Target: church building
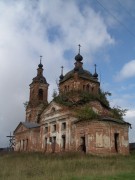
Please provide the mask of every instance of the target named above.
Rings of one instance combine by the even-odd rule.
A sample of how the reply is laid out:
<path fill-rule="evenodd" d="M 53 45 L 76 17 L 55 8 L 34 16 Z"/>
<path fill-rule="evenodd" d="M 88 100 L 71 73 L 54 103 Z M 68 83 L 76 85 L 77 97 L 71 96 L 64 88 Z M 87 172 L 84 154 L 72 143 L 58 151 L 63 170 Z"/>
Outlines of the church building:
<path fill-rule="evenodd" d="M 108 92 L 103 92 L 100 87 L 100 83 L 98 80 L 98 75 L 96 71 L 96 64 L 94 74 L 83 68 L 83 58 L 80 53 L 80 45 L 79 48 L 79 52 L 75 57 L 75 61 L 73 69 L 64 75 L 63 72 L 63 66 L 62 68 L 59 83 L 59 93 L 54 92 L 52 101 L 48 104 L 48 89 L 49 85 L 43 74 L 43 66 L 41 60 L 37 70 L 37 76 L 33 78 L 32 82 L 30 85 L 30 91 L 29 100 L 26 109 L 26 119 L 24 122 L 20 122 L 14 131 L 15 141 L 14 151 L 22 151 L 35 152 L 33 151 L 48 153 L 73 152 L 81 152 L 93 154 L 102 154 L 106 155 L 111 154 L 121 154 L 125 155 L 129 154 L 129 140 L 128 133 L 130 125 L 129 123 L 124 121 L 120 109 L 115 108 L 111 108 L 107 99 Z"/>

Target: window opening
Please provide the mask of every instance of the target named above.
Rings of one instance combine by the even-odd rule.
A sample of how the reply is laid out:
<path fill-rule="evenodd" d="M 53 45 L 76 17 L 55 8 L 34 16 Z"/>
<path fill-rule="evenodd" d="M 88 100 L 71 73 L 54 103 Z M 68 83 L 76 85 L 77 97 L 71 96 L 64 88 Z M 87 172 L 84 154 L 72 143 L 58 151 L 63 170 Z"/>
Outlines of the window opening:
<path fill-rule="evenodd" d="M 40 89 L 39 88 L 38 95 L 39 100 L 43 100 L 43 91 L 44 90 Z"/>
<path fill-rule="evenodd" d="M 66 128 L 66 122 L 62 123 L 62 130 L 65 130 Z"/>
<path fill-rule="evenodd" d="M 45 133 L 49 132 L 48 131 L 48 126 L 46 126 L 45 129 Z"/>
<path fill-rule="evenodd" d="M 52 128 L 52 132 L 55 132 L 56 130 L 56 124 L 54 124 Z"/>

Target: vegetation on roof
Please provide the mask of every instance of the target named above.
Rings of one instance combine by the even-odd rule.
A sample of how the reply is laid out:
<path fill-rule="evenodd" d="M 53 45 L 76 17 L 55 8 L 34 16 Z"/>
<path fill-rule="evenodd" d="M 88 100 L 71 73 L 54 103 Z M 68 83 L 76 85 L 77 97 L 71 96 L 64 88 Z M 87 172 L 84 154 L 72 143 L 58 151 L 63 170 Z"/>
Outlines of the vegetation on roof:
<path fill-rule="evenodd" d="M 54 91 L 53 96 L 53 100 L 58 103 L 65 106 L 69 107 L 74 108 L 75 112 L 76 112 L 76 116 L 80 119 L 86 119 L 84 120 L 90 119 L 97 118 L 100 116 L 95 112 L 89 107 L 88 109 L 87 104 L 90 102 L 95 100 L 100 102 L 102 106 L 106 107 L 110 112 L 110 117 L 123 121 L 123 116 L 126 114 L 127 110 L 128 109 L 122 109 L 119 107 L 115 107 L 111 108 L 109 102 L 107 98 L 107 96 L 109 96 L 112 94 L 109 92 L 104 92 L 101 90 L 100 90 L 98 95 L 95 95 L 87 92 L 79 91 L 72 91 L 60 94 L 59 96 L 56 91 Z M 83 109 L 82 107 L 83 105 Z"/>
<path fill-rule="evenodd" d="M 127 109 L 121 109 L 121 108 L 117 106 L 118 107 L 114 107 L 111 109 L 112 115 L 113 118 L 118 119 L 122 121 L 123 121 L 123 116 L 125 116 L 127 111 Z"/>
<path fill-rule="evenodd" d="M 99 116 L 92 108 L 87 105 L 79 109 L 76 109 L 75 113 L 76 117 L 80 120 L 90 120 L 99 118 Z"/>
<path fill-rule="evenodd" d="M 71 107 L 77 105 L 75 106 L 82 105 L 83 105 L 90 102 L 91 101 L 97 100 L 98 101 L 104 106 L 108 108 L 110 108 L 109 101 L 108 101 L 106 96 L 110 93 L 107 92 L 107 93 L 100 90 L 98 95 L 95 95 L 88 92 L 80 91 L 72 91 L 60 94 L 61 95 L 57 95 L 57 93 L 55 90 L 53 94 L 53 99 L 54 101 L 63 105 L 65 105 Z"/>

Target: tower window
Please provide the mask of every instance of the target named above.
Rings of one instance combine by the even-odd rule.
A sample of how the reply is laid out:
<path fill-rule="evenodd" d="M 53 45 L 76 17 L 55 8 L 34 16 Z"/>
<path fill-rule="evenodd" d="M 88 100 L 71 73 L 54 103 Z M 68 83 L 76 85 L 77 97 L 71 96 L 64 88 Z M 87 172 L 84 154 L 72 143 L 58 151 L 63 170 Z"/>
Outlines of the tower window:
<path fill-rule="evenodd" d="M 40 89 L 39 88 L 38 95 L 39 100 L 43 100 L 43 91 L 44 90 Z"/>

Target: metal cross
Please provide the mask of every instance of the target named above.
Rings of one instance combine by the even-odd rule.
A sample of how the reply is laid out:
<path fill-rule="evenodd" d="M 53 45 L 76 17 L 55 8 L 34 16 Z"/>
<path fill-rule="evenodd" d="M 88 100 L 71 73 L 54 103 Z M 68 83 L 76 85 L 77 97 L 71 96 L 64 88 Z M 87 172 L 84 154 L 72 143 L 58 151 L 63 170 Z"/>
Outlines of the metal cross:
<path fill-rule="evenodd" d="M 40 65 L 42 61 L 42 56 L 40 56 Z"/>
<path fill-rule="evenodd" d="M 65 67 L 61 66 L 61 73 L 63 76 L 63 68 Z"/>
<path fill-rule="evenodd" d="M 81 45 L 79 43 L 78 47 L 79 45 L 79 55 L 80 53 L 80 49 Z"/>
<path fill-rule="evenodd" d="M 94 64 L 95 68 L 95 72 L 96 72 L 96 68 L 97 66 L 98 65 Z"/>

